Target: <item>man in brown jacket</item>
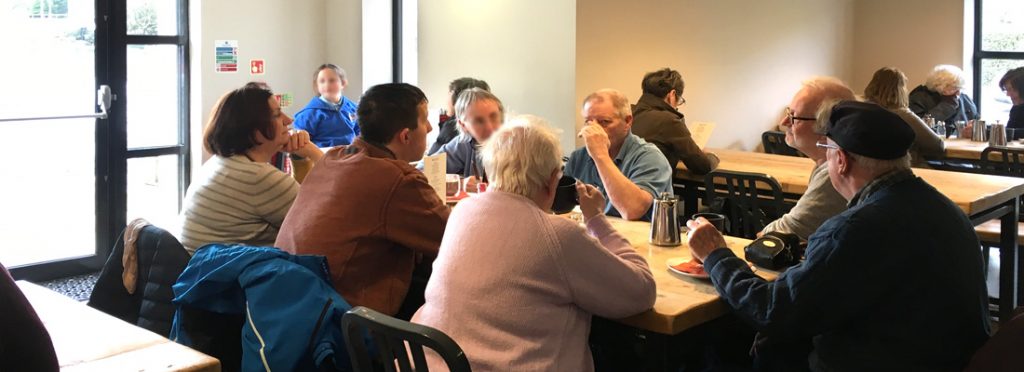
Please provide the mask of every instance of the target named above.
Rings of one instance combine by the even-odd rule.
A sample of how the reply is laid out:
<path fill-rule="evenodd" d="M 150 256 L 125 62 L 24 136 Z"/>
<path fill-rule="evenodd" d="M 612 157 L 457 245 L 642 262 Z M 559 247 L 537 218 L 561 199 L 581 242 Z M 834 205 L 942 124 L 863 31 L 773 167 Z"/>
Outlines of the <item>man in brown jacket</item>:
<path fill-rule="evenodd" d="M 305 179 L 277 237 L 275 246 L 294 254 L 326 255 L 335 289 L 353 306 L 364 306 L 390 315 L 409 316 L 422 302 L 422 288 L 409 292 L 414 270 L 423 257 L 436 257 L 450 210 L 430 186 L 425 176 L 408 163 L 421 159 L 426 149 L 426 135 L 432 129 L 427 119 L 427 99 L 419 88 L 406 84 L 383 84 L 368 89 L 359 103 L 358 118 L 361 134 L 351 145 L 333 149 L 326 153 Z M 406 303 L 407 291 L 409 300 L 420 304 Z"/>
<path fill-rule="evenodd" d="M 682 161 L 691 172 L 702 175 L 708 173 L 717 167 L 719 159 L 712 153 L 702 151 L 695 142 L 685 124 L 684 115 L 675 108 L 686 102 L 683 96 L 684 82 L 679 72 L 667 68 L 645 74 L 642 84 L 643 95 L 632 108 L 634 119 L 632 132 L 647 141 L 656 145 L 668 159 L 671 169 L 675 169 L 678 162 Z"/>

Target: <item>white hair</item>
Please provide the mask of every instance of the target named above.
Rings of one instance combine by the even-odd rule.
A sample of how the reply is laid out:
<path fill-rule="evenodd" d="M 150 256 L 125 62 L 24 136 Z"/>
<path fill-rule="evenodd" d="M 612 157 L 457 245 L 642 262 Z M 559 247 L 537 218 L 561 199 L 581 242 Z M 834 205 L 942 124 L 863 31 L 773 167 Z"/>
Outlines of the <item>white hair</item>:
<path fill-rule="evenodd" d="M 942 94 L 952 90 L 962 90 L 966 84 L 964 73 L 960 68 L 952 65 L 937 65 L 928 76 L 924 85 L 930 90 Z"/>
<path fill-rule="evenodd" d="M 479 101 L 492 101 L 496 103 L 498 107 L 500 116 L 499 120 L 504 121 L 505 113 L 505 108 L 500 99 L 490 92 L 481 88 L 476 87 L 462 90 L 454 105 L 456 118 L 461 122 L 465 122 L 466 118 L 466 114 L 470 106 Z M 462 125 L 456 125 L 459 132 L 464 134 L 464 129 Z"/>
<path fill-rule="evenodd" d="M 531 115 L 521 115 L 512 118 L 489 138 L 480 149 L 480 155 L 487 175 L 490 180 L 489 189 L 507 192 L 531 198 L 545 186 L 554 171 L 561 167 L 561 151 L 559 139 L 544 119 Z"/>
<path fill-rule="evenodd" d="M 812 98 L 818 102 L 818 118 L 813 124 L 813 130 L 819 134 L 824 134 L 827 127 L 828 116 L 822 120 L 821 115 L 823 109 L 830 102 L 833 106 L 837 101 L 848 100 L 855 100 L 855 93 L 844 82 L 837 78 L 824 76 L 815 76 L 802 82 L 802 90 L 807 90 L 810 94 Z"/>
<path fill-rule="evenodd" d="M 598 103 L 607 100 L 611 103 L 621 119 L 624 119 L 632 115 L 632 109 L 626 95 L 620 91 L 613 89 L 601 89 L 590 94 L 584 99 L 582 105 L 585 107 L 588 102 L 596 102 Z"/>

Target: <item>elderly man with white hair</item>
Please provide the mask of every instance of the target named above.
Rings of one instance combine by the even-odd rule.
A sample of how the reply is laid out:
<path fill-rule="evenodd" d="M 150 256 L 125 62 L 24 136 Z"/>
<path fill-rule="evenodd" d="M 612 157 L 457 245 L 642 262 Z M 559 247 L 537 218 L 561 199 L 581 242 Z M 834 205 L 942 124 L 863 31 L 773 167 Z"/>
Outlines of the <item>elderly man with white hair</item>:
<path fill-rule="evenodd" d="M 672 170 L 667 159 L 658 148 L 632 133 L 633 116 L 629 102 L 623 93 L 608 88 L 590 94 L 584 99 L 581 113 L 586 123 L 579 133 L 586 145 L 574 151 L 565 165 L 565 174 L 588 184 L 594 185 L 609 199 L 604 213 L 630 220 L 649 219 L 654 198 L 661 193 L 671 193 Z"/>
<path fill-rule="evenodd" d="M 823 103 L 829 101 L 854 99 L 854 92 L 839 79 L 828 77 L 814 77 L 803 82 L 801 88 L 792 99 L 780 124 L 786 134 L 785 142 L 807 156 L 815 162 L 815 166 L 811 173 L 807 190 L 788 213 L 767 224 L 761 233 L 774 232 L 797 235 L 801 239 L 805 240 L 827 219 L 845 210 L 845 202 L 832 186 L 829 181 L 825 159 L 826 152 L 815 145 L 824 138 L 825 123 L 817 119 L 818 112 Z"/>
<path fill-rule="evenodd" d="M 973 101 L 963 91 L 966 82 L 963 71 L 958 67 L 950 65 L 937 65 L 928 76 L 925 83 L 913 89 L 909 95 L 909 109 L 922 118 L 926 115 L 931 115 L 936 121 L 944 121 L 948 126 L 952 127 L 956 121 L 967 121 L 979 118 L 979 113 Z"/>
<path fill-rule="evenodd" d="M 805 261 L 787 269 L 775 281 L 767 281 L 754 274 L 746 262 L 734 255 L 719 232 L 706 220 L 691 221 L 688 242 L 693 256 L 702 260 L 718 293 L 736 313 L 769 340 L 782 343 L 811 338 L 814 347 L 799 366 L 791 365 L 779 370 L 850 371 L 961 371 L 977 348 L 985 342 L 989 335 L 987 291 L 978 240 L 967 216 L 949 199 L 911 172 L 908 151 L 914 140 L 914 131 L 897 115 L 872 103 L 843 101 L 829 111 L 827 139 L 817 144 L 827 150 L 827 165 L 832 185 L 849 203 L 849 209 L 825 222 L 810 238 Z M 770 352 L 758 347 L 757 359 L 772 359 Z"/>
<path fill-rule="evenodd" d="M 462 201 L 452 212 L 425 294 L 426 301 L 411 321 L 440 329 L 457 342 L 466 353 L 473 370 L 570 371 L 592 371 L 594 367 L 588 343 L 592 315 L 610 318 L 623 318 L 652 308 L 655 300 L 655 284 L 647 262 L 610 224 L 602 212 L 606 201 L 594 186 L 577 183 L 577 191 L 586 229 L 571 219 L 550 213 L 555 193 L 562 174 L 561 153 L 558 137 L 535 116 L 512 120 L 492 136 L 481 149 L 482 161 L 492 179 L 488 191 Z M 433 354 L 429 359 L 430 369 L 443 370 L 444 363 Z"/>

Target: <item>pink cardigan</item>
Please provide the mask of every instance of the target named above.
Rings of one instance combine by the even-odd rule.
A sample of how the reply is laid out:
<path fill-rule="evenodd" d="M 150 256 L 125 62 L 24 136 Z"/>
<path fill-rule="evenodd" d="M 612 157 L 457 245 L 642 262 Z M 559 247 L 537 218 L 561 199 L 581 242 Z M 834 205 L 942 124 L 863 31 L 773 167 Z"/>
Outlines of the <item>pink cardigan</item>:
<path fill-rule="evenodd" d="M 529 199 L 510 193 L 490 191 L 461 202 L 451 213 L 425 295 L 426 301 L 411 321 L 440 329 L 454 339 L 464 350 L 474 370 L 555 371 L 589 371 L 594 369 L 588 341 L 592 314 L 609 318 L 623 318 L 649 309 L 654 305 L 656 293 L 654 280 L 645 259 L 602 217 L 592 219 L 587 226 L 589 233 L 568 218 L 546 214 Z M 442 359 L 430 358 L 430 368 L 444 370 Z"/>

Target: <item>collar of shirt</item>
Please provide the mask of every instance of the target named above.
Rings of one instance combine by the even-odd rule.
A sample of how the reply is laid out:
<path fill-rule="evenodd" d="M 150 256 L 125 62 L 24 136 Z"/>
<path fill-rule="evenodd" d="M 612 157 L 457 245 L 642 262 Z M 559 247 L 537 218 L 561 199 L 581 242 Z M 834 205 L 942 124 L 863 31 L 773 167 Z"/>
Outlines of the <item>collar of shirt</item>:
<path fill-rule="evenodd" d="M 338 103 L 334 103 L 325 98 L 322 95 L 318 97 L 321 101 L 328 105 L 331 109 L 336 110 L 340 110 L 341 107 L 344 101 L 344 97 L 341 98 Z"/>
<path fill-rule="evenodd" d="M 895 184 L 914 177 L 914 175 L 910 169 L 903 169 L 894 171 L 881 175 L 870 182 L 854 195 L 854 197 L 848 202 L 848 209 L 856 206 L 859 202 L 867 199 L 874 193 Z"/>
<path fill-rule="evenodd" d="M 638 145 L 639 147 L 638 137 L 631 133 L 627 133 L 619 152 L 614 159 L 615 164 L 621 164 L 629 154 L 631 154 Z"/>

